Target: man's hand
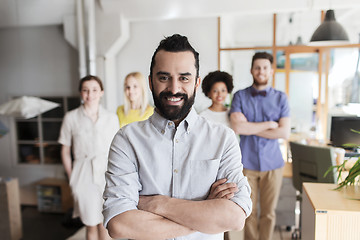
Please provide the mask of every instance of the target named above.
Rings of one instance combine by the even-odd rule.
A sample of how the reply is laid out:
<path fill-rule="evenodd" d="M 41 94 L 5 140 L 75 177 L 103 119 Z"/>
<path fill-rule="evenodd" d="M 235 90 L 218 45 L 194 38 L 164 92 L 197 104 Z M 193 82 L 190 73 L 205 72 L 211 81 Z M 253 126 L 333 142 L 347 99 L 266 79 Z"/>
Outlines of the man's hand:
<path fill-rule="evenodd" d="M 236 184 L 234 183 L 226 183 L 227 179 L 224 178 L 224 179 L 217 180 L 217 181 L 213 183 L 210 189 L 210 192 L 207 198 L 207 200 L 212 199 L 221 198 L 225 199 L 229 199 L 233 197 L 236 192 L 239 191 L 239 190 Z"/>
<path fill-rule="evenodd" d="M 269 129 L 275 129 L 279 127 L 279 123 L 274 121 L 268 121 L 269 127 Z"/>

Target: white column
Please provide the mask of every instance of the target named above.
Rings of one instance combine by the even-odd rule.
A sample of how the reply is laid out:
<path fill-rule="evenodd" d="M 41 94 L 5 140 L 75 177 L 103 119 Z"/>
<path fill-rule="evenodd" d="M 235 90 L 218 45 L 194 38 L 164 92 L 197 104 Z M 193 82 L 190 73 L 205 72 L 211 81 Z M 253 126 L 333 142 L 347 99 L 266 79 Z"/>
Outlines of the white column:
<path fill-rule="evenodd" d="M 87 0 L 87 7 L 88 13 L 87 11 L 88 26 L 88 30 L 87 34 L 88 38 L 87 44 L 88 42 L 88 61 L 89 65 L 88 73 L 92 75 L 96 75 L 96 37 L 95 16 L 95 0 Z"/>
<path fill-rule="evenodd" d="M 78 43 L 79 63 L 79 76 L 80 78 L 84 77 L 87 73 L 86 60 L 86 54 L 85 35 L 85 31 L 83 17 L 84 10 L 83 1 L 81 0 L 77 0 L 76 3 L 76 7 L 77 31 Z"/>

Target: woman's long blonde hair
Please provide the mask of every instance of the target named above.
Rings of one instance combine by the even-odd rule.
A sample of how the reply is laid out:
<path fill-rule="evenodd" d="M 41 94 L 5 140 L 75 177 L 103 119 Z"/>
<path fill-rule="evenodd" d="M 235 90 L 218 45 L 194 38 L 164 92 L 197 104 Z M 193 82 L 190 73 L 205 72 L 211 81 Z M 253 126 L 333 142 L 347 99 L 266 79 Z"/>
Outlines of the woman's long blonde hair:
<path fill-rule="evenodd" d="M 124 86 L 124 93 L 125 91 L 125 86 L 126 82 L 129 77 L 134 77 L 138 82 L 141 87 L 142 94 L 141 105 L 141 114 L 139 115 L 143 115 L 148 105 L 148 94 L 146 90 L 147 87 L 145 77 L 139 72 L 131 72 L 125 77 Z M 131 108 L 130 100 L 127 97 L 125 93 L 124 96 L 124 112 L 126 116 L 129 112 Z"/>

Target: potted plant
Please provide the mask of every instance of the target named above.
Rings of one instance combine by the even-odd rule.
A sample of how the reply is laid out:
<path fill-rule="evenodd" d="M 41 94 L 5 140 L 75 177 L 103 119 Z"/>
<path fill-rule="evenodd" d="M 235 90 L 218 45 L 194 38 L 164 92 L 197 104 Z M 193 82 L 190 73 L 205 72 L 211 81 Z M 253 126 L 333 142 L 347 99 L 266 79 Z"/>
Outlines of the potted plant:
<path fill-rule="evenodd" d="M 348 170 L 346 168 L 346 164 L 348 160 L 345 160 L 342 164 L 333 166 L 328 169 L 325 173 L 324 176 L 325 176 L 335 169 L 337 170 L 338 174 L 337 181 L 339 182 L 337 188 L 336 186 L 335 190 L 344 190 L 344 192 L 347 196 L 348 198 L 355 199 L 360 199 L 360 157 L 359 157 L 352 167 Z M 340 182 L 338 181 L 340 180 L 342 175 L 345 171 L 348 171 L 348 175 L 345 178 L 345 179 Z M 344 147 L 350 147 L 355 148 L 359 147 L 358 145 L 354 144 L 345 144 Z M 351 131 L 360 134 L 360 131 L 358 131 L 351 129 Z"/>

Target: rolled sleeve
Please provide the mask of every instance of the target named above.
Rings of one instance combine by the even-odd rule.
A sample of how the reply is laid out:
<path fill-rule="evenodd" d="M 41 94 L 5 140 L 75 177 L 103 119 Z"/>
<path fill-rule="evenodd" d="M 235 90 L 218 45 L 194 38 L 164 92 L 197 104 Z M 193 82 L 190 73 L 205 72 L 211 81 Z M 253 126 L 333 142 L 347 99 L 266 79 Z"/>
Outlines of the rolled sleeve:
<path fill-rule="evenodd" d="M 103 196 L 105 201 L 103 206 L 104 224 L 105 228 L 112 218 L 122 213 L 130 210 L 137 209 L 137 205 L 139 200 L 139 192 L 142 188 L 139 180 L 136 163 L 130 159 L 135 159 L 128 150 L 130 146 L 128 142 L 122 134 L 121 129 L 116 135 L 111 146 L 109 154 L 108 170 L 105 175 L 106 181 L 106 187 Z"/>
<path fill-rule="evenodd" d="M 222 178 L 226 178 L 228 182 L 236 183 L 239 190 L 230 200 L 234 202 L 242 208 L 245 212 L 247 217 L 251 214 L 252 208 L 252 202 L 250 197 L 251 193 L 251 189 L 246 177 L 244 176 L 243 171 L 243 166 L 241 162 L 241 152 L 235 135 L 229 128 L 230 133 L 227 135 L 226 139 L 228 143 L 221 162 L 218 179 Z"/>
<path fill-rule="evenodd" d="M 251 191 L 251 189 L 249 185 L 246 177 L 243 177 L 240 182 L 237 182 L 237 183 L 239 190 L 235 195 L 234 197 L 230 199 L 230 200 L 234 202 L 243 209 L 246 215 L 246 217 L 249 217 L 252 211 L 252 202 L 250 197 Z"/>
<path fill-rule="evenodd" d="M 71 124 L 71 117 L 69 113 L 67 113 L 64 117 L 61 127 L 58 142 L 61 144 L 67 146 L 71 146 L 72 133 L 71 130 L 72 129 Z"/>

